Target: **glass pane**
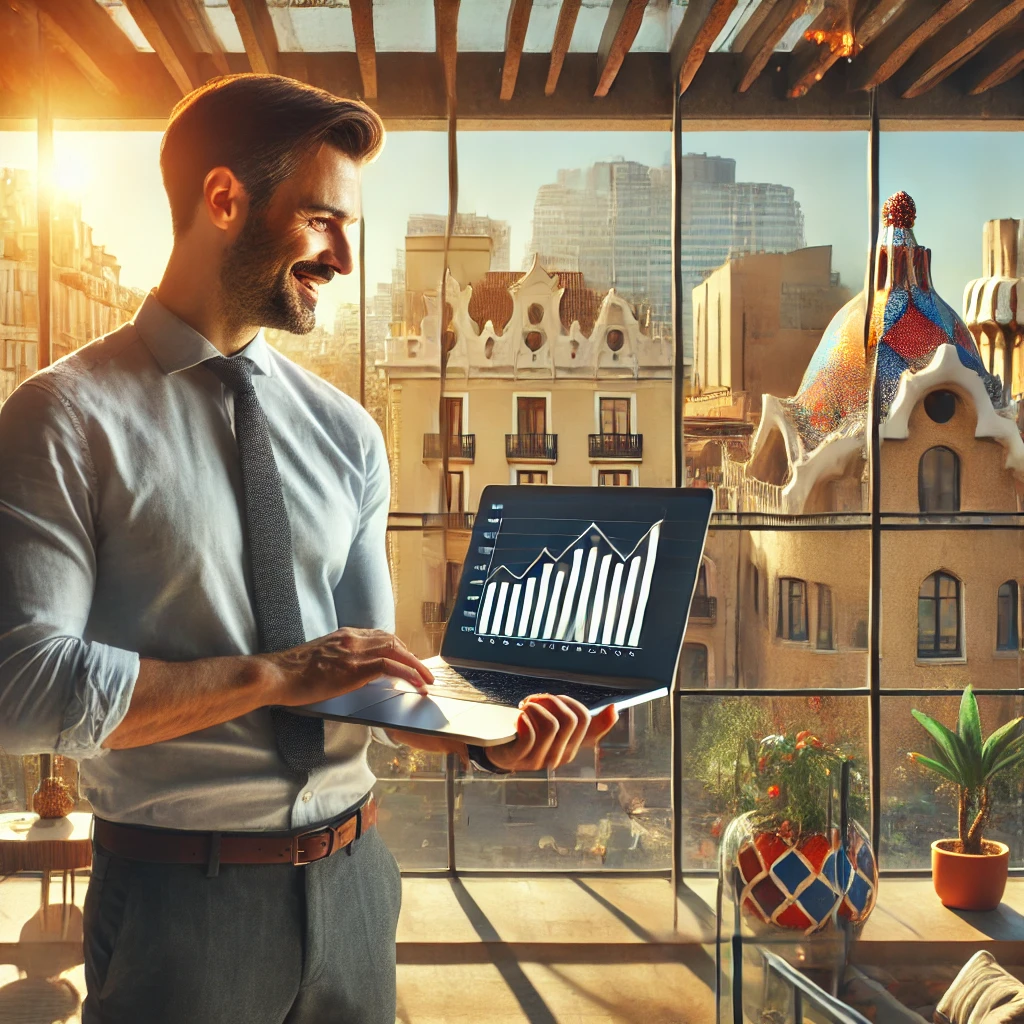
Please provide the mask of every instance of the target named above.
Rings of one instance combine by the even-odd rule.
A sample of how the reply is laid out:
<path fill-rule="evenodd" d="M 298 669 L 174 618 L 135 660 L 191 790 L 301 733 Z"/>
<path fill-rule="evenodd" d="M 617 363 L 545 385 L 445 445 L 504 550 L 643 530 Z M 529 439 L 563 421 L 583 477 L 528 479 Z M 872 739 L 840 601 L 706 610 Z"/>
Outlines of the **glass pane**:
<path fill-rule="evenodd" d="M 893 696 L 882 698 L 882 816 L 881 863 L 884 868 L 930 867 L 930 843 L 938 839 L 957 837 L 957 808 L 954 787 L 910 760 L 911 750 L 931 755 L 931 742 L 925 730 L 911 717 L 911 708 L 922 711 L 955 730 L 959 705 L 959 694 L 947 697 Z M 1018 771 L 1011 776 L 1002 777 L 993 785 L 993 815 L 985 837 L 1010 845 L 1012 866 L 1024 866 L 1024 776 Z M 1024 712 L 1024 698 L 1019 694 L 978 697 L 978 702 L 985 738 L 1001 725 Z"/>
<path fill-rule="evenodd" d="M 430 52 L 435 50 L 434 5 L 420 0 L 378 0 L 373 6 L 374 28 L 376 48 L 380 51 Z M 500 18 L 501 26 L 505 25 L 505 15 Z"/>
<path fill-rule="evenodd" d="M 340 5 L 335 6 L 275 5 L 271 3 L 269 7 L 280 51 L 321 52 L 354 51 L 355 47 L 352 23 L 349 11 Z"/>
<path fill-rule="evenodd" d="M 228 0 L 204 0 L 207 15 L 211 26 L 222 48 L 229 53 L 244 53 L 244 45 Z"/>

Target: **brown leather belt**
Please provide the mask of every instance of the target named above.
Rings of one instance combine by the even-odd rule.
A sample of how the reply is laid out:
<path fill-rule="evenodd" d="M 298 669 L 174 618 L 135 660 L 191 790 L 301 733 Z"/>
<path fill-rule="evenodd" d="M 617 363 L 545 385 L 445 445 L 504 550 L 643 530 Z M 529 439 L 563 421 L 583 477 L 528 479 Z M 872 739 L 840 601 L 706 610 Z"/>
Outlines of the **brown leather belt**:
<path fill-rule="evenodd" d="M 94 837 L 99 846 L 111 854 L 128 859 L 161 863 L 220 865 L 225 864 L 286 864 L 301 866 L 321 859 L 348 847 L 377 822 L 377 808 L 372 796 L 360 808 L 340 821 L 293 835 L 192 832 L 118 824 L 98 818 L 94 819 Z"/>

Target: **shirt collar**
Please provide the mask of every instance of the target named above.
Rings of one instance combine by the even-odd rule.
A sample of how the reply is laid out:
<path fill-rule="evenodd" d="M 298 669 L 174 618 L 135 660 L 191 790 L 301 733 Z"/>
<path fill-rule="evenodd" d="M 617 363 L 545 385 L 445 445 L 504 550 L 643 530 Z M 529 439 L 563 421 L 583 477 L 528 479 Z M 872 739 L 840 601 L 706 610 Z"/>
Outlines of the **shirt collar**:
<path fill-rule="evenodd" d="M 145 299 L 134 318 L 134 325 L 143 341 L 164 373 L 170 374 L 190 368 L 222 354 L 210 341 L 172 313 L 160 303 L 152 291 Z M 269 376 L 273 375 L 271 351 L 261 328 L 251 341 L 234 356 L 246 356 L 254 363 L 256 372 Z"/>

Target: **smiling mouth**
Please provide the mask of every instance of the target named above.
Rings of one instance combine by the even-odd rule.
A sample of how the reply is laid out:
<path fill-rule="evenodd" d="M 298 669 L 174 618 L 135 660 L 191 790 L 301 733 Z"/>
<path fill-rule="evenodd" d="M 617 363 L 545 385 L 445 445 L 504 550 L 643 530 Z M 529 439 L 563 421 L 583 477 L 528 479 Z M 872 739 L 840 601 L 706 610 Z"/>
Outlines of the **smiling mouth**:
<path fill-rule="evenodd" d="M 298 283 L 300 291 L 312 305 L 316 305 L 318 298 L 318 287 L 321 282 L 317 279 L 303 273 L 293 271 L 292 275 Z"/>

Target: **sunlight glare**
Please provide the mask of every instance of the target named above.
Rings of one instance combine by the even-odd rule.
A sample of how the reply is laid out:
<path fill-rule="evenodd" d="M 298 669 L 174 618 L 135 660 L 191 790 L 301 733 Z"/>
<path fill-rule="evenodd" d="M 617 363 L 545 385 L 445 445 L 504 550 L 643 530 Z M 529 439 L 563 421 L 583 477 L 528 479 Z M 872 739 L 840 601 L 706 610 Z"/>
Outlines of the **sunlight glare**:
<path fill-rule="evenodd" d="M 55 157 L 53 177 L 54 183 L 57 190 L 72 197 L 80 199 L 93 183 L 93 172 L 89 164 L 78 155 L 71 153 L 65 153 Z"/>

